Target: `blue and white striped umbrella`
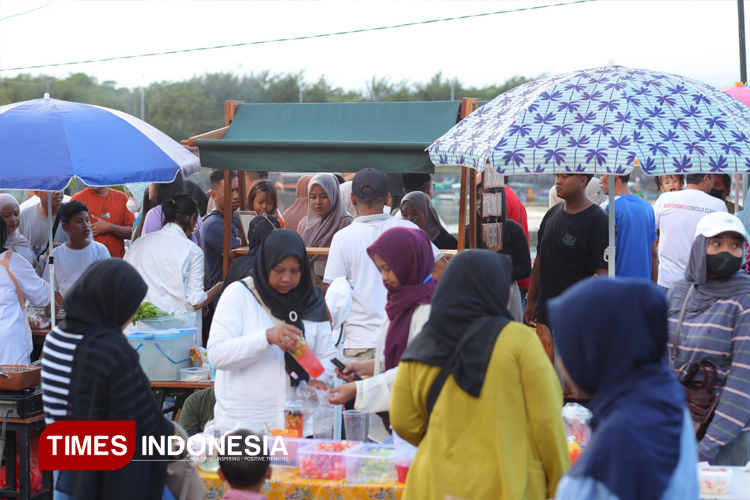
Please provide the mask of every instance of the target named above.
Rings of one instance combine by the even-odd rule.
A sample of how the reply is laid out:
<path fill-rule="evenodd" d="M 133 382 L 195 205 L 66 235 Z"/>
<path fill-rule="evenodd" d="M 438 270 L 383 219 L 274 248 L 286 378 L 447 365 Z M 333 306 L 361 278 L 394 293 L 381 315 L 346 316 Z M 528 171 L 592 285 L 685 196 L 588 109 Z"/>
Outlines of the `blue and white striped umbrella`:
<path fill-rule="evenodd" d="M 90 186 L 104 186 L 143 182 L 171 182 L 180 169 L 186 177 L 200 171 L 200 162 L 198 158 L 175 141 L 152 126 L 126 113 L 102 107 L 52 99 L 46 94 L 44 98 L 16 103 L 0 107 L 0 189 L 61 190 L 66 187 L 74 175 Z"/>
<path fill-rule="evenodd" d="M 608 66 L 540 79 L 507 91 L 472 113 L 427 148 L 434 165 L 461 165 L 483 170 L 488 162 L 498 172 L 504 174 L 539 173 L 629 173 L 637 157 L 643 171 L 650 175 L 704 173 L 750 173 L 750 108 L 720 90 L 695 80 L 675 75 L 619 66 Z"/>

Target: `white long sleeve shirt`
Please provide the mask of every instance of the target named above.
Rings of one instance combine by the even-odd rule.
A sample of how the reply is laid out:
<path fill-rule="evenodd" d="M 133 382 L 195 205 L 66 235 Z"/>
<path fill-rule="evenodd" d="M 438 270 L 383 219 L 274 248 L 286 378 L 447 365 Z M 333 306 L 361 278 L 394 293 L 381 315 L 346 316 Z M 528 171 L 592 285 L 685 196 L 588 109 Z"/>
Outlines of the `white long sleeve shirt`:
<path fill-rule="evenodd" d="M 205 272 L 203 251 L 188 238 L 178 224 L 168 223 L 161 230 L 139 237 L 125 254 L 124 260 L 134 266 L 149 287 L 145 300 L 168 312 L 193 312 L 193 306 L 203 302 L 208 298 L 204 288 L 204 276 Z M 197 314 L 198 323 L 195 341 L 198 346 L 202 345 L 201 322 L 202 316 L 199 310 Z"/>
<path fill-rule="evenodd" d="M 215 419 L 230 426 L 240 423 L 246 428 L 258 431 L 284 427 L 283 408 L 289 394 L 293 394 L 289 377 L 285 370 L 284 353 L 279 347 L 268 343 L 266 331 L 274 326 L 274 322 L 243 283 L 235 282 L 225 289 L 218 303 L 211 327 L 207 349 L 210 360 L 216 372 L 215 388 L 216 402 L 214 413 Z M 330 360 L 337 354 L 333 341 L 329 321 L 315 322 L 303 320 L 305 339 L 324 367 L 326 372 L 318 379 L 330 385 L 334 378 L 335 369 Z"/>
<path fill-rule="evenodd" d="M 20 305 L 16 289 L 13 282 L 8 275 L 4 266 L 0 265 L 0 364 L 29 363 L 29 351 L 33 348 L 31 330 L 25 312 Z M 50 285 L 38 275 L 32 266 L 20 255 L 13 253 L 9 259 L 10 272 L 14 275 L 26 300 L 39 307 L 47 306 L 50 302 Z M 4 259 L 7 252 L 1 252 L 0 260 Z"/>
<path fill-rule="evenodd" d="M 377 341 L 375 363 L 373 376 L 355 383 L 357 391 L 354 405 L 354 409 L 371 413 L 384 412 L 389 410 L 391 392 L 397 372 L 398 366 L 385 371 L 385 359 L 384 352 L 386 335 L 391 322 L 387 315 L 377 334 Z M 412 315 L 409 334 L 409 344 L 419 334 L 429 318 L 431 309 L 431 304 L 425 304 L 417 307 Z M 376 442 L 383 442 L 390 436 L 382 424 L 382 420 L 376 415 L 372 415 L 370 419 L 370 426 L 369 437 Z"/>

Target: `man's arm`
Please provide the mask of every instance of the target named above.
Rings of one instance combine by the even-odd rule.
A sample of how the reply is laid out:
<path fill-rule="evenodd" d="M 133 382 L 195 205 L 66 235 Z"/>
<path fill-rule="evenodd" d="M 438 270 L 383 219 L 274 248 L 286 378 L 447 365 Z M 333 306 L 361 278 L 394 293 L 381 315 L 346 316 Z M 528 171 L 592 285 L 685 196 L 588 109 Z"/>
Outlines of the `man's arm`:
<path fill-rule="evenodd" d="M 443 257 L 435 263 L 434 269 L 432 273 L 433 278 L 439 281 L 442 275 L 447 264 L 447 258 Z"/>
<path fill-rule="evenodd" d="M 659 263 L 658 256 L 658 239 L 651 244 L 652 261 L 652 271 L 651 276 L 652 282 L 657 283 L 658 281 L 658 267 Z"/>
<path fill-rule="evenodd" d="M 539 251 L 538 249 L 532 270 L 529 289 L 527 296 L 527 301 L 523 320 L 526 325 L 534 327 L 536 326 L 536 302 L 538 294 L 538 288 L 541 264 L 541 260 Z"/>
<path fill-rule="evenodd" d="M 605 278 L 608 274 L 608 269 L 604 268 L 606 269 L 598 269 L 595 271 L 595 275 L 600 276 L 605 276 Z"/>
<path fill-rule="evenodd" d="M 99 218 L 92 214 L 90 218 L 94 220 L 91 224 L 93 236 L 97 236 L 107 234 L 112 234 L 118 238 L 123 240 L 132 238 L 132 227 L 128 226 L 121 226 L 111 223 Z"/>

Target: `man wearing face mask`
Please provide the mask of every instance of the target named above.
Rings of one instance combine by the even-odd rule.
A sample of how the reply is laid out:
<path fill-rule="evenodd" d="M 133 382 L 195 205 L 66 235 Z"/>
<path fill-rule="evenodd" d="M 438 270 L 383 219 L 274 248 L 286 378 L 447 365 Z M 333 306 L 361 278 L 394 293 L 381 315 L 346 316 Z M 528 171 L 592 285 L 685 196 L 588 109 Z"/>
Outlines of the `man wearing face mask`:
<path fill-rule="evenodd" d="M 684 279 L 675 282 L 668 296 L 669 351 L 671 352 L 678 326 L 677 350 L 673 369 L 680 380 L 684 380 L 691 365 L 709 360 L 716 366 L 717 385 L 722 388 L 713 419 L 698 446 L 699 458 L 717 465 L 743 465 L 750 461 L 750 324 L 743 313 L 750 310 L 750 278 L 740 271 L 744 249 L 748 236 L 741 221 L 733 215 L 722 213 L 713 213 L 702 218 L 697 226 Z M 683 308 L 685 312 L 680 325 Z"/>
<path fill-rule="evenodd" d="M 729 213 L 734 215 L 735 211 L 735 206 L 733 202 L 728 199 L 731 192 L 731 176 L 728 174 L 714 174 L 713 179 L 713 186 L 710 191 L 709 194 L 714 197 L 722 200 L 725 204 Z M 744 207 L 740 206 L 738 211 L 742 211 Z"/>
<path fill-rule="evenodd" d="M 681 279 L 688 263 L 693 234 L 698 223 L 705 215 L 715 212 L 728 212 L 725 204 L 719 199 L 713 197 L 708 194 L 714 185 L 712 174 L 687 174 L 686 179 L 686 186 L 684 190 L 663 193 L 657 201 L 654 207 L 655 220 L 658 231 L 658 246 L 659 264 L 657 285 L 666 293 L 676 281 Z"/>

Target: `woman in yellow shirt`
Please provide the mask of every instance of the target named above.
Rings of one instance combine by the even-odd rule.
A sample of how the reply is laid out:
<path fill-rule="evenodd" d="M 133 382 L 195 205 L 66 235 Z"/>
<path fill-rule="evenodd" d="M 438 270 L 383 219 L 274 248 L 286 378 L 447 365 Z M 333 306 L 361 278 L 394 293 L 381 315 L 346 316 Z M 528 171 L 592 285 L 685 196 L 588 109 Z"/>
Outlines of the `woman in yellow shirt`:
<path fill-rule="evenodd" d="M 507 309 L 511 280 L 511 258 L 484 250 L 471 250 L 459 253 L 448 265 L 433 298 L 431 315 L 421 334 L 409 344 L 401 359 L 392 394 L 390 413 L 392 427 L 399 435 L 419 448 L 407 478 L 403 499 L 444 499 L 446 495 L 473 500 L 543 500 L 554 497 L 558 479 L 571 466 L 561 414 L 562 392 L 554 371 L 539 340 L 530 329 L 511 320 Z M 430 414 L 428 401 L 433 384 L 444 366 L 444 385 L 434 387 L 438 395 Z"/>

